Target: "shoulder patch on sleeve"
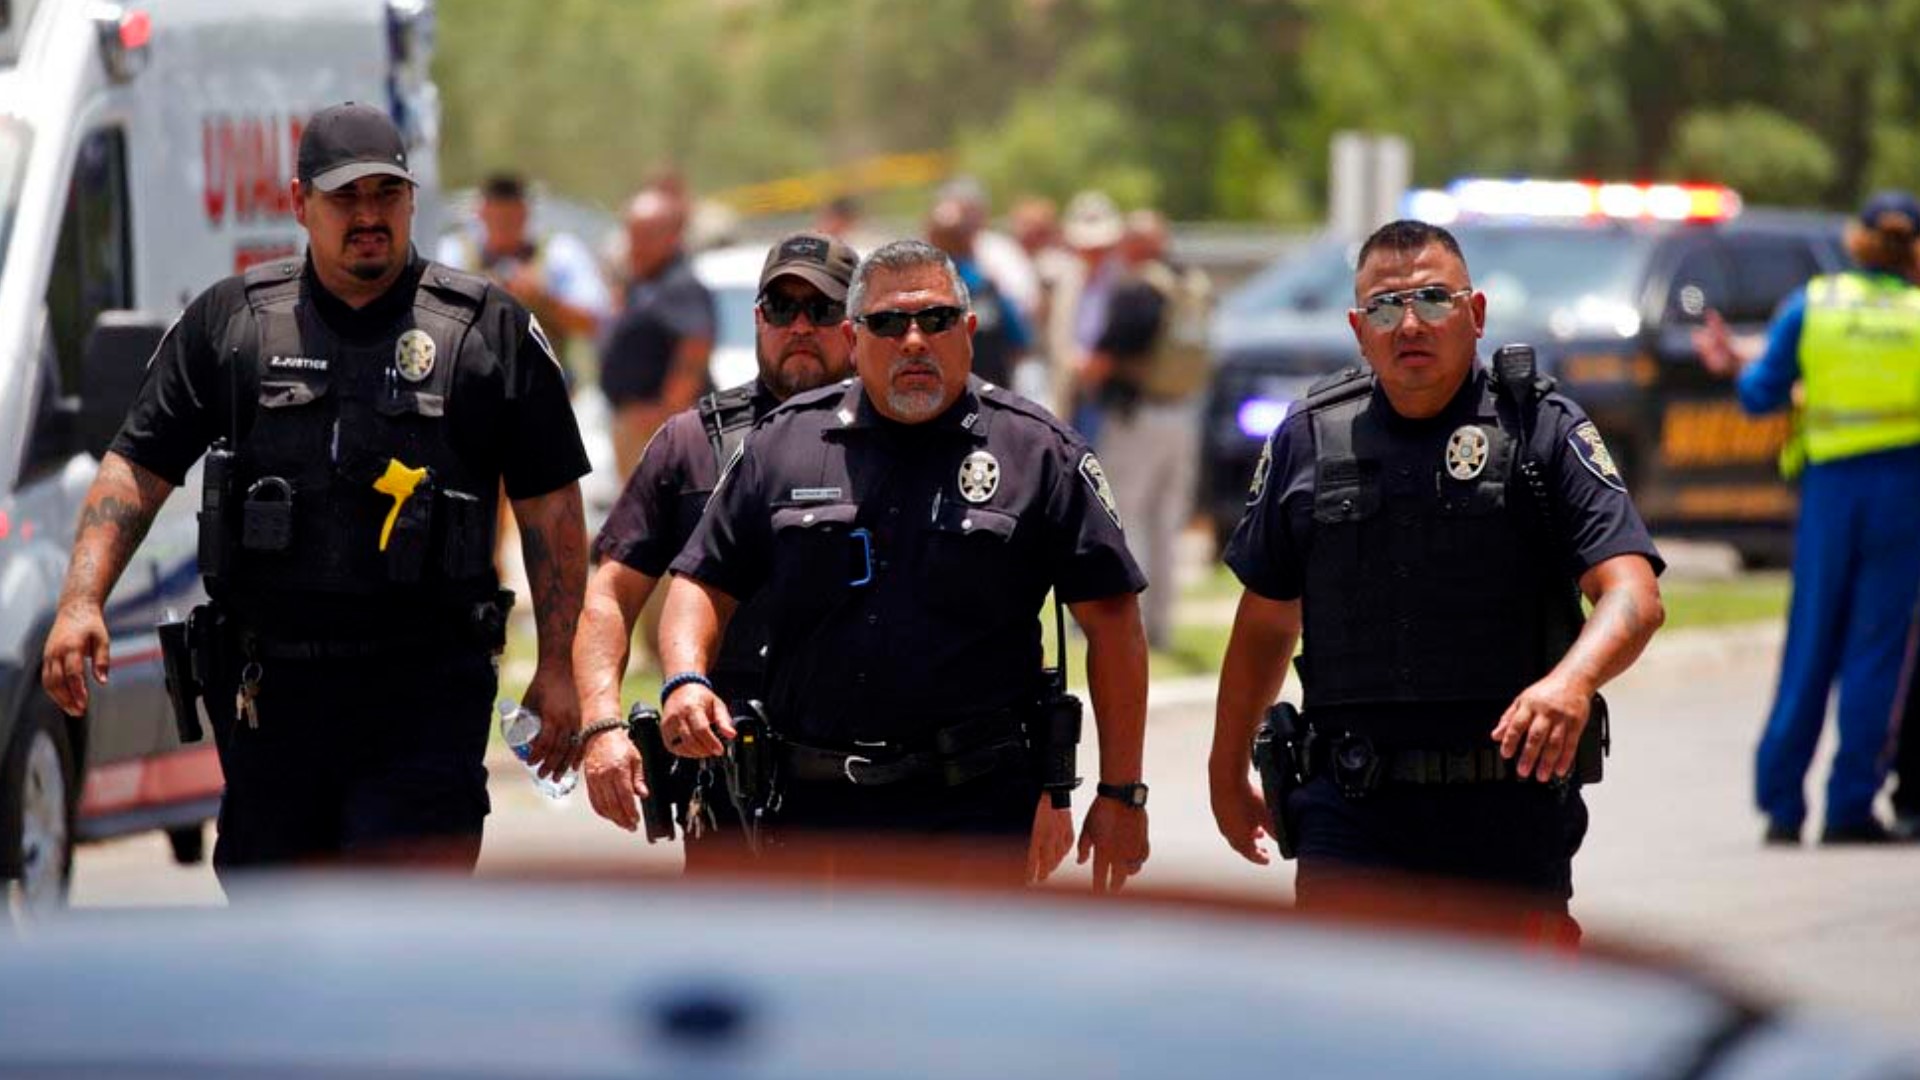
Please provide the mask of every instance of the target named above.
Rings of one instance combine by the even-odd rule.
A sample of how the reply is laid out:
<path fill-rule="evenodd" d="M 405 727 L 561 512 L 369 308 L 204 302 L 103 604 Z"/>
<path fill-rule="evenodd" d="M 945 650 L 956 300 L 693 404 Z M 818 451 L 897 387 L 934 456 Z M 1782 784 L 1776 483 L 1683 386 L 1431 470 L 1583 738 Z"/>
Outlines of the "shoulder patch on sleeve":
<path fill-rule="evenodd" d="M 555 349 L 536 316 L 529 312 L 528 333 L 539 346 L 547 358 L 564 374 L 564 367 L 558 357 Z"/>
<path fill-rule="evenodd" d="M 1568 436 L 1568 444 L 1582 464 L 1595 476 L 1610 487 L 1622 492 L 1627 491 L 1624 479 L 1594 423 L 1588 421 L 1580 424 Z"/>
<path fill-rule="evenodd" d="M 1116 525 L 1121 525 L 1120 518 L 1111 486 L 1097 457 L 1091 452 L 1087 452 L 1081 458 L 1077 469 L 1092 490 L 1097 499 Z"/>
<path fill-rule="evenodd" d="M 1278 435 L 1277 428 L 1263 443 L 1261 452 L 1254 469 L 1245 504 L 1251 506 L 1259 502 L 1266 490 L 1272 468 L 1273 444 Z"/>

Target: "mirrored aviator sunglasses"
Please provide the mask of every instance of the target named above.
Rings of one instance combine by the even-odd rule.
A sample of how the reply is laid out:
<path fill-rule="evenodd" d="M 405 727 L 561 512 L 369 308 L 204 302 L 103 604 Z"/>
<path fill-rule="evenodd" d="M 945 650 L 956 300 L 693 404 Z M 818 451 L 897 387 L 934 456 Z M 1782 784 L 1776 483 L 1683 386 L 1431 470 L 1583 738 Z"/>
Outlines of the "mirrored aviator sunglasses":
<path fill-rule="evenodd" d="M 935 306 L 911 312 L 902 310 L 887 310 L 872 312 L 854 319 L 872 333 L 882 338 L 900 338 L 906 335 L 909 325 L 917 325 L 924 334 L 931 336 L 951 330 L 965 313 L 964 309 L 953 306 Z"/>
<path fill-rule="evenodd" d="M 1472 294 L 1471 287 L 1452 292 L 1443 286 L 1435 285 L 1384 294 L 1370 299 L 1361 310 L 1369 324 L 1378 329 L 1391 330 L 1401 322 L 1408 307 L 1411 306 L 1417 318 L 1425 324 L 1436 324 L 1446 319 L 1455 309 L 1459 300 Z"/>
<path fill-rule="evenodd" d="M 845 319 L 846 311 L 844 303 L 820 296 L 802 300 L 793 297 L 767 293 L 759 298 L 758 305 L 763 316 L 770 325 L 783 329 L 791 326 L 800 314 L 805 313 L 811 325 L 817 328 L 836 326 Z"/>

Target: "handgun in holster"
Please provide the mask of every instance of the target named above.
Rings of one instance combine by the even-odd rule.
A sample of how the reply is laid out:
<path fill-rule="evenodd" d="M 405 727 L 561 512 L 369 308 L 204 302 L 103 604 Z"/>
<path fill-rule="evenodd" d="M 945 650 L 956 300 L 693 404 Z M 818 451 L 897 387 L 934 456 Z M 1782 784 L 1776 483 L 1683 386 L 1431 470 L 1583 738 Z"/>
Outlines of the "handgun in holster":
<path fill-rule="evenodd" d="M 1296 751 L 1300 730 L 1299 715 L 1295 706 L 1287 702 L 1279 702 L 1269 708 L 1255 735 L 1253 742 L 1253 762 L 1261 781 L 1263 795 L 1271 818 L 1271 831 L 1283 860 L 1295 858 L 1297 849 L 1287 812 L 1288 796 L 1301 782 Z"/>
<path fill-rule="evenodd" d="M 675 809 L 672 787 L 674 779 L 674 758 L 667 749 L 660 732 L 661 715 L 658 710 L 642 702 L 636 702 L 630 709 L 626 719 L 628 737 L 640 754 L 647 793 L 641 800 L 642 821 L 647 842 L 670 841 L 675 838 Z"/>
<path fill-rule="evenodd" d="M 171 702 L 179 741 L 184 744 L 202 741 L 205 734 L 196 703 L 204 691 L 203 683 L 195 676 L 194 649 L 187 619 L 172 618 L 155 626 L 160 648 L 166 691 Z"/>
<path fill-rule="evenodd" d="M 722 763 L 729 797 L 738 815 L 750 852 L 757 855 L 762 851 L 768 816 L 777 809 L 778 799 L 774 739 L 771 725 L 763 704 L 755 699 L 732 704 L 732 711 L 736 737 L 727 744 Z"/>

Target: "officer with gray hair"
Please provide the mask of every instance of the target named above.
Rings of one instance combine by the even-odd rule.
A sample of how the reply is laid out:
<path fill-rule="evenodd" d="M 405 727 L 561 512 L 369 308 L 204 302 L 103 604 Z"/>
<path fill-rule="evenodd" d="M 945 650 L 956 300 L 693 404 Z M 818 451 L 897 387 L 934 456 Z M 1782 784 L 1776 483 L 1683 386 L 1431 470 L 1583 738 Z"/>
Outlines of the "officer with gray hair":
<path fill-rule="evenodd" d="M 858 378 L 795 397 L 754 429 L 718 487 L 690 543 L 675 561 L 661 631 L 664 670 L 662 735 L 671 752 L 690 758 L 738 753 L 745 721 L 765 722 L 780 790 L 767 816 L 769 837 L 847 850 L 873 834 L 964 839 L 984 848 L 1009 881 L 1024 876 L 1034 804 L 1044 788 L 1065 799 L 1073 778 L 1060 776 L 1061 748 L 1077 737 L 1077 716 L 1062 684 L 1043 679 L 1042 607 L 1052 590 L 1087 635 L 1090 690 L 1100 741 L 1100 781 L 1079 838 L 1080 861 L 1092 860 L 1096 889 L 1119 888 L 1148 856 L 1143 760 L 1147 651 L 1136 594 L 1147 584 L 1127 550 L 1104 471 L 1084 441 L 1037 406 L 970 376 L 975 320 L 955 267 L 942 252 L 917 240 L 884 245 L 859 265 L 849 290 L 847 334 Z M 739 603 L 757 596 L 770 612 L 764 714 L 716 695 L 709 677 L 721 635 Z"/>

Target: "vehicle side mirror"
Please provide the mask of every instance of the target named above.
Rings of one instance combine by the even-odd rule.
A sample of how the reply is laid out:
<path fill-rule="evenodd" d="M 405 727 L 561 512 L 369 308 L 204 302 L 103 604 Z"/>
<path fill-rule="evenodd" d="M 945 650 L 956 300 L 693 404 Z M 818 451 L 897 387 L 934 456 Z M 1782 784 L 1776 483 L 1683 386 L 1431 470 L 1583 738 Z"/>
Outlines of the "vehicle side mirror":
<path fill-rule="evenodd" d="M 172 321 L 144 311 L 102 311 L 86 339 L 83 350 L 79 394 L 81 401 L 76 434 L 76 449 L 101 458 L 123 422 L 146 375 L 147 366 Z"/>

